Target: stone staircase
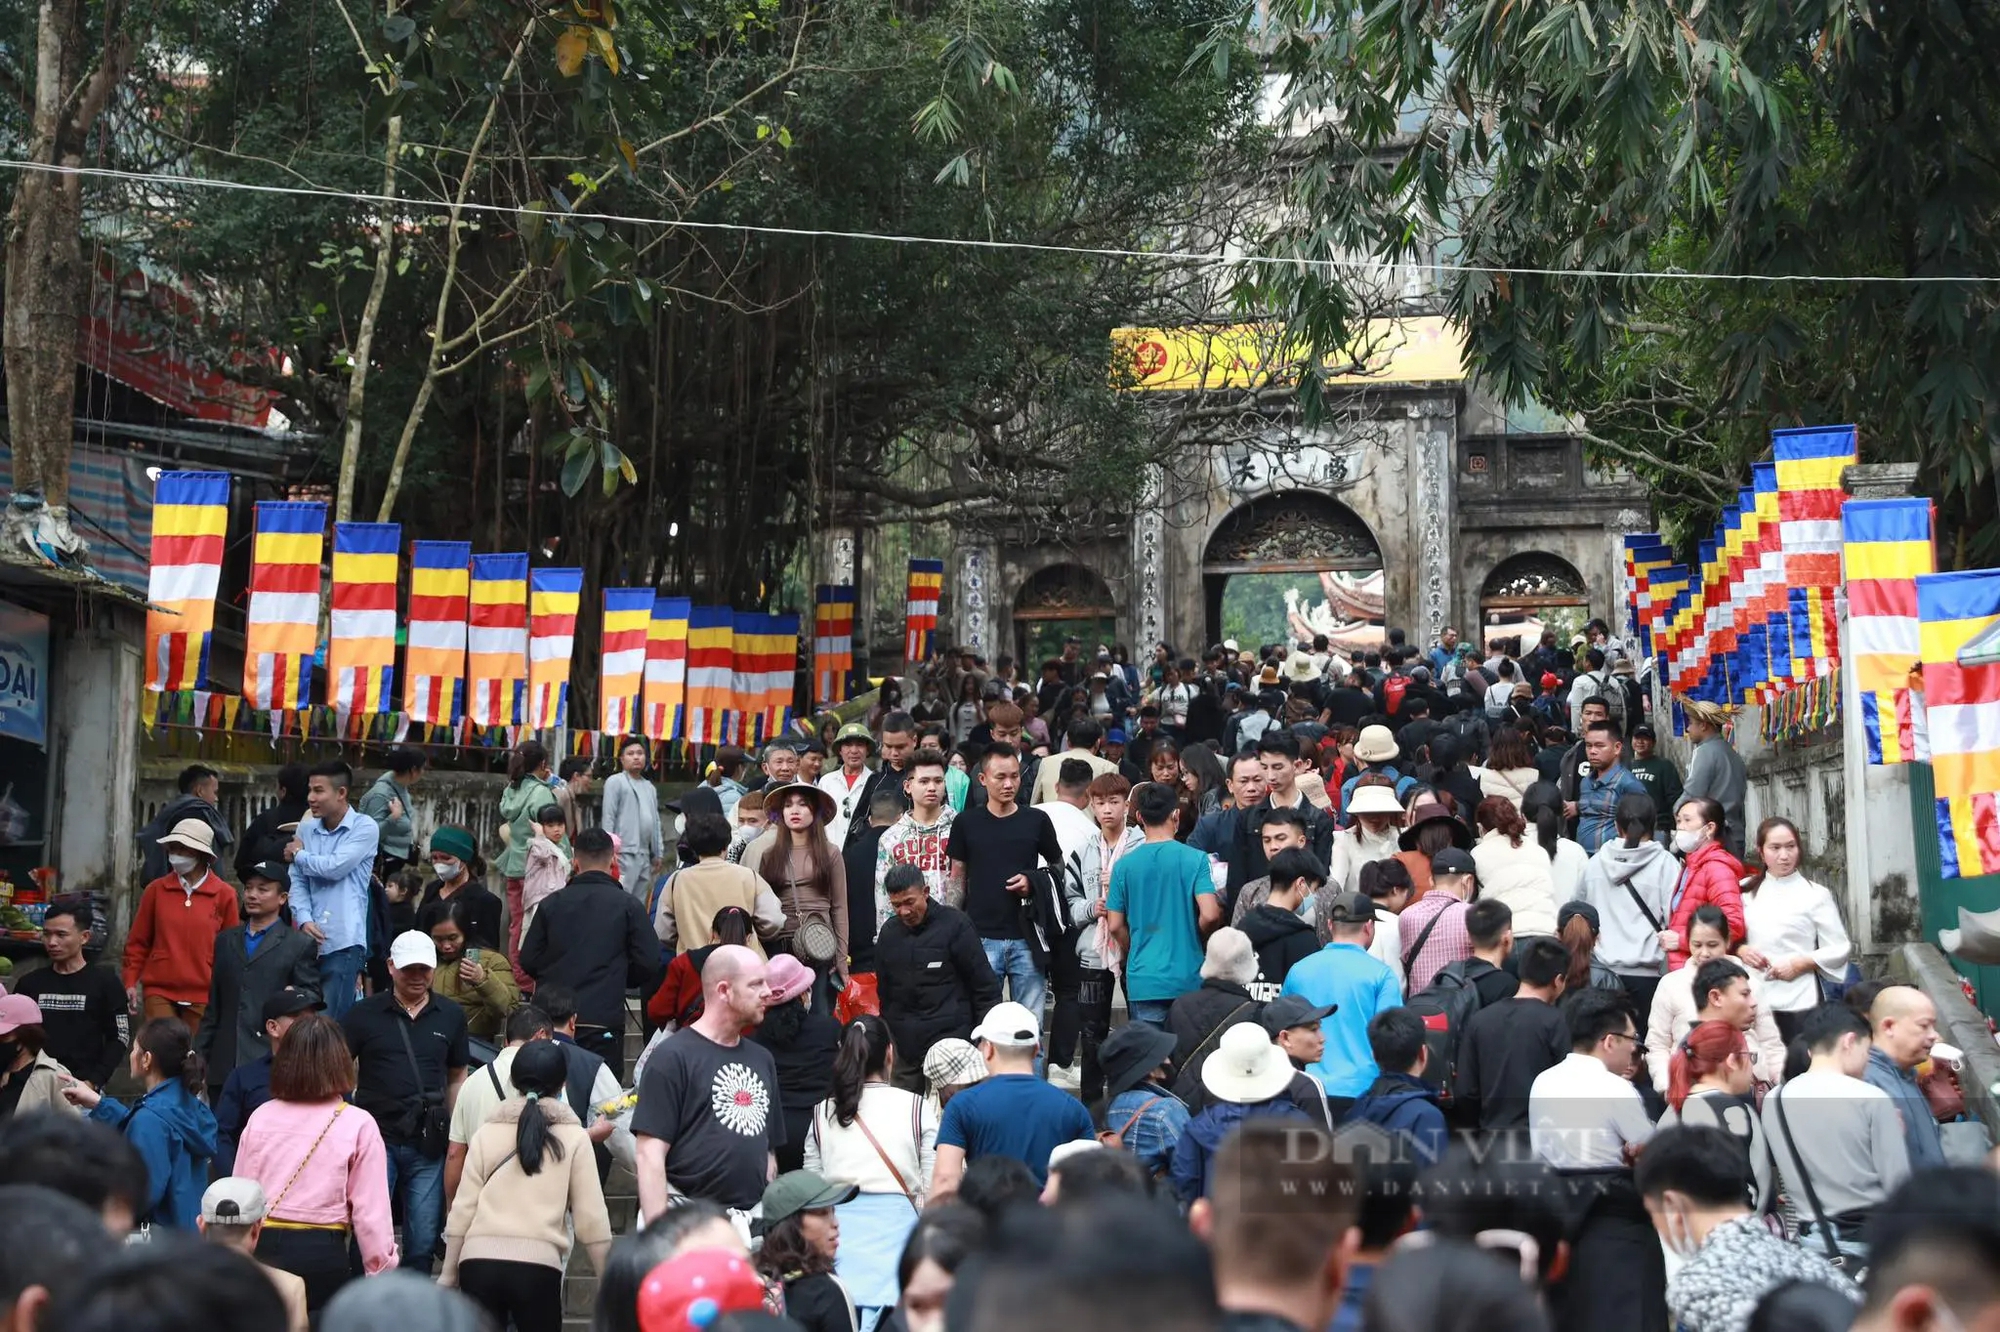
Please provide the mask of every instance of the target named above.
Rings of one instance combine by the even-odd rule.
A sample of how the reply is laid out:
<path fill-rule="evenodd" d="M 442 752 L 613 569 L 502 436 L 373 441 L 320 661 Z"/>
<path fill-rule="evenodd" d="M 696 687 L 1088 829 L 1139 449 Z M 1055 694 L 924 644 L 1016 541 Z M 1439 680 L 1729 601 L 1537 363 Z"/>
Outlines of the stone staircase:
<path fill-rule="evenodd" d="M 598 1282 L 587 1255 L 578 1249 L 572 1252 L 564 1283 L 564 1332 L 589 1332 Z M 614 1164 L 605 1183 L 605 1196 L 613 1232 L 621 1236 L 632 1232 L 635 1227 L 638 1208 L 635 1178 L 622 1164 Z M 639 1000 L 628 998 L 628 1019 L 625 1040 L 625 1065 L 628 1073 L 645 1046 Z"/>

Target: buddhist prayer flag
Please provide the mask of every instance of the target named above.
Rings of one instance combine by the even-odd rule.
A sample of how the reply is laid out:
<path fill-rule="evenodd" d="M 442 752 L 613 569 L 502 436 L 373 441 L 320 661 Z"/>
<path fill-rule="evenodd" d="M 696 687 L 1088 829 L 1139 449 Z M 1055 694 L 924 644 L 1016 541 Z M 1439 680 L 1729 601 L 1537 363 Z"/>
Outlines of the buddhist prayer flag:
<path fill-rule="evenodd" d="M 909 563 L 908 586 L 906 606 L 906 660 L 913 667 L 927 659 L 937 625 L 944 565 L 942 560 L 911 559 Z"/>
<path fill-rule="evenodd" d="M 528 556 L 524 553 L 476 555 L 471 557 L 468 651 L 469 673 L 468 716 L 478 726 L 513 726 L 521 724 L 528 666 Z"/>
<path fill-rule="evenodd" d="M 542 568 L 530 572 L 529 667 L 527 725 L 534 730 L 567 725 L 567 703 L 577 615 L 580 607 L 583 572 L 580 568 Z"/>
<path fill-rule="evenodd" d="M 1915 575 L 1925 700 L 1934 781 L 1942 873 L 1945 878 L 1970 877 L 2000 872 L 2000 728 L 2000 665 L 1961 667 L 1956 655 L 1973 637 L 2000 620 L 2000 569 Z"/>
<path fill-rule="evenodd" d="M 335 525 L 329 641 L 327 649 L 328 701 L 339 715 L 389 712 L 396 651 L 400 525 L 391 523 L 339 523 Z"/>
<path fill-rule="evenodd" d="M 270 502 L 257 503 L 245 638 L 244 698 L 253 709 L 264 710 L 296 710 L 310 705 L 312 663 L 318 645 L 318 623 L 327 507 L 323 502 Z"/>
<path fill-rule="evenodd" d="M 649 633 L 655 596 L 650 588 L 608 588 L 604 590 L 599 679 L 600 707 L 599 730 L 609 736 L 620 736 L 638 731 L 638 704 L 647 662 Z"/>
<path fill-rule="evenodd" d="M 405 711 L 412 723 L 431 725 L 452 724 L 463 714 L 471 553 L 469 542 L 419 541 L 412 543 L 405 679 Z"/>
<path fill-rule="evenodd" d="M 153 515 L 147 621 L 147 689 L 155 692 L 206 689 L 209 654 L 228 516 L 230 477 L 226 472 L 162 472 L 157 479 Z"/>
<path fill-rule="evenodd" d="M 691 603 L 689 598 L 654 597 L 647 634 L 643 698 L 645 735 L 656 743 L 678 737 L 684 733 Z"/>
<path fill-rule="evenodd" d="M 692 607 L 689 613 L 687 661 L 687 705 L 686 739 L 697 744 L 734 744 L 734 614 L 728 607 Z"/>
<path fill-rule="evenodd" d="M 1840 657 L 1833 594 L 1840 580 L 1842 473 L 1858 459 L 1855 427 L 1835 426 L 1773 431 L 1773 446 L 1790 613 L 1792 680 L 1800 681 L 1829 675 Z"/>
<path fill-rule="evenodd" d="M 743 716 L 738 732 L 742 743 L 760 742 L 776 734 L 790 717 L 798 642 L 798 616 L 735 611 L 733 618 L 735 706 Z"/>
<path fill-rule="evenodd" d="M 1913 759 L 1915 721 L 1910 677 L 1923 652 L 1915 579 L 1935 572 L 1931 504 L 1927 498 L 1847 501 L 1842 511 L 1843 560 L 1848 610 L 1846 654 L 1859 690 L 1861 720 L 1870 763 L 1891 765 Z"/>
<path fill-rule="evenodd" d="M 855 587 L 849 585 L 819 585 L 815 591 L 815 621 L 814 656 L 815 678 L 814 701 L 822 706 L 845 701 L 847 678 L 853 667 L 852 635 L 855 607 Z"/>

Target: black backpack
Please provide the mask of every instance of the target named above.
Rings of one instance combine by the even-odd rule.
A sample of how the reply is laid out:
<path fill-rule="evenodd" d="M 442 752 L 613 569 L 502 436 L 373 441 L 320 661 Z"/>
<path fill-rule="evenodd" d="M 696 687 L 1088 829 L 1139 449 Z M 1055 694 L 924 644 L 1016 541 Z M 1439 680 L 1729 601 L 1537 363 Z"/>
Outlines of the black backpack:
<path fill-rule="evenodd" d="M 1458 961 L 1441 968 L 1427 988 L 1407 1000 L 1406 1007 L 1422 1019 L 1429 1056 L 1421 1080 L 1438 1093 L 1440 1106 L 1448 1108 L 1452 1105 L 1459 1043 L 1466 1024 L 1483 1005 L 1479 990 L 1468 975 L 1469 961 Z"/>

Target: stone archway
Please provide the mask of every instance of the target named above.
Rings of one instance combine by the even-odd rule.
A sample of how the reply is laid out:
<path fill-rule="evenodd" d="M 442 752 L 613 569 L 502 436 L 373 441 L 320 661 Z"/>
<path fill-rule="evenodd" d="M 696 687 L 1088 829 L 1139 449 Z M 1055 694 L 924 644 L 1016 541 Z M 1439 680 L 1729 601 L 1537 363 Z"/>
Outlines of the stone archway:
<path fill-rule="evenodd" d="M 1041 661 L 1060 655 L 1063 638 L 1073 635 L 1083 640 L 1087 656 L 1099 644 L 1115 641 L 1117 609 L 1109 587 L 1101 576 L 1082 564 L 1060 563 L 1043 567 L 1025 580 L 1015 598 L 1012 617 L 1015 653 L 1024 678 L 1034 679 Z"/>
<path fill-rule="evenodd" d="M 1566 642 L 1589 617 L 1589 590 L 1586 580 L 1569 560 L 1546 552 L 1524 552 L 1500 561 L 1482 583 L 1479 607 L 1482 638 L 1484 644 L 1518 638 L 1523 648 L 1532 648 L 1545 628 L 1557 630 L 1559 642 Z"/>
<path fill-rule="evenodd" d="M 1211 534 L 1203 555 L 1202 571 L 1209 643 L 1233 636 L 1225 619 L 1243 618 L 1253 641 L 1239 643 L 1247 650 L 1279 633 L 1289 640 L 1309 640 L 1314 633 L 1325 633 L 1336 645 L 1363 649 L 1380 645 L 1384 631 L 1384 562 L 1377 538 L 1362 519 L 1342 503 L 1313 491 L 1285 491 L 1251 500 L 1231 511 Z M 1248 609 L 1224 605 L 1233 579 L 1252 589 L 1258 601 L 1268 603 L 1274 591 L 1283 597 L 1283 619 L 1272 619 L 1268 609 L 1253 620 Z M 1281 590 L 1273 576 L 1294 575 Z"/>

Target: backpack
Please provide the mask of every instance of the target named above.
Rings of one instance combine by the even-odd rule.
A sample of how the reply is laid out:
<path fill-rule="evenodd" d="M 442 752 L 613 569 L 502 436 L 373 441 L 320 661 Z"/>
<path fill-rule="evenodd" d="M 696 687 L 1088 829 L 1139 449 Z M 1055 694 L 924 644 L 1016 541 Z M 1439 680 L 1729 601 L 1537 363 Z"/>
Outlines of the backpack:
<path fill-rule="evenodd" d="M 1484 712 L 1477 708 L 1455 713 L 1445 721 L 1446 731 L 1462 742 L 1467 759 L 1484 759 L 1491 733 Z"/>
<path fill-rule="evenodd" d="M 1467 961 L 1458 961 L 1441 968 L 1425 990 L 1409 998 L 1405 1006 L 1422 1020 L 1425 1030 L 1425 1042 L 1429 1055 L 1421 1080 L 1438 1093 L 1440 1105 L 1449 1109 L 1453 1102 L 1458 1047 L 1466 1023 L 1482 1006 L 1480 993 L 1467 974 Z"/>
<path fill-rule="evenodd" d="M 1587 673 L 1583 678 L 1593 681 L 1590 693 L 1604 698 L 1608 706 L 1611 721 L 1619 726 L 1621 734 L 1629 734 L 1630 728 L 1627 717 L 1628 696 L 1618 677 L 1611 675 L 1608 671 Z"/>
<path fill-rule="evenodd" d="M 1383 681 L 1384 700 L 1386 713 L 1391 716 L 1398 714 L 1410 682 L 1408 677 L 1392 674 Z"/>

